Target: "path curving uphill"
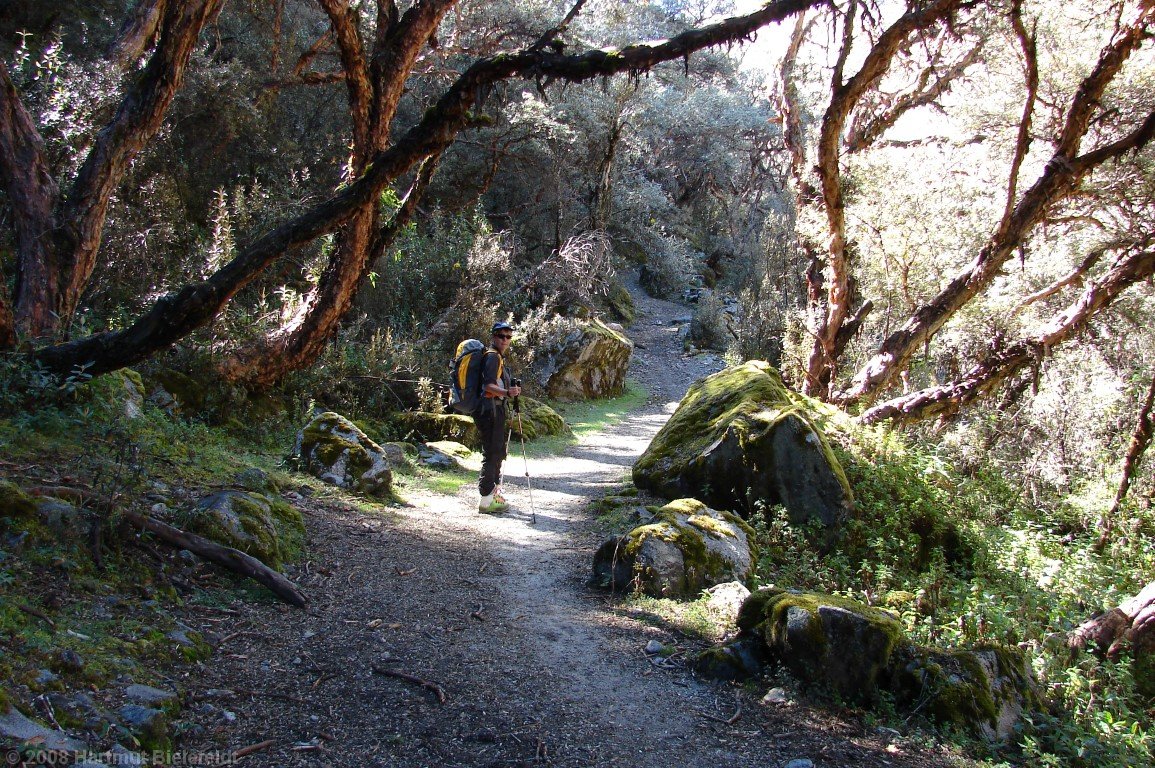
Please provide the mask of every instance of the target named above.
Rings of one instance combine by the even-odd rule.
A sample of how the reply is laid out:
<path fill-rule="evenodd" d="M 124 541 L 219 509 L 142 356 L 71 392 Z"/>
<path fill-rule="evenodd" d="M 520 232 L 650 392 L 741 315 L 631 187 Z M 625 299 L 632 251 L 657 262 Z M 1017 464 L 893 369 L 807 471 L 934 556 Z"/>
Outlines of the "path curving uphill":
<path fill-rule="evenodd" d="M 274 739 L 274 743 L 243 758 L 251 766 L 621 766 L 625 768 L 776 766 L 807 758 L 816 766 L 928 766 L 955 764 L 936 754 L 895 747 L 884 733 L 826 709 L 760 704 L 759 696 L 735 687 L 699 681 L 683 668 L 655 666 L 643 651 L 649 639 L 676 644 L 686 641 L 676 629 L 620 609 L 621 599 L 588 589 L 592 553 L 600 542 L 592 527 L 587 503 L 626 481 L 632 464 L 667 418 L 691 382 L 723 366 L 714 355 L 683 358 L 681 332 L 690 316 L 688 307 L 652 299 L 633 288 L 640 315 L 628 332 L 637 345 L 630 373 L 650 391 L 649 402 L 610 428 L 549 459 L 529 459 L 536 523 L 531 523 L 522 456 L 515 445 L 506 466 L 506 490 L 516 510 L 499 518 L 477 514 L 475 489 L 467 483 L 455 497 L 425 495 L 387 519 L 332 500 L 307 499 L 300 503 L 310 529 L 310 560 L 293 574 L 313 600 L 307 613 L 270 603 L 188 611 L 185 622 L 226 639 L 203 669 L 178 684 L 194 694 L 186 708 L 198 721 L 184 747 L 192 751 L 231 751 Z"/>

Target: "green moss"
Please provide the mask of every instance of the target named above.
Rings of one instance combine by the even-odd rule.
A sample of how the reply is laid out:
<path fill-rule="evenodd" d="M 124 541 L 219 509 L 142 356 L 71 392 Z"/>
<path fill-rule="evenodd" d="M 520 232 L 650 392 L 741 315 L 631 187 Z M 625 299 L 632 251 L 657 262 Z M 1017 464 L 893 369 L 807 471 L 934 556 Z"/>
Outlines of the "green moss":
<path fill-rule="evenodd" d="M 731 577 L 732 562 L 709 546 L 709 539 L 735 538 L 735 533 L 725 529 L 724 522 L 730 522 L 748 532 L 747 545 L 752 546 L 752 532 L 732 515 L 709 510 L 700 502 L 690 499 L 680 499 L 655 510 L 655 521 L 635 528 L 627 535 L 623 552 L 626 558 L 633 560 L 641 571 L 639 581 L 652 594 L 668 592 L 675 595 L 696 595 L 702 589 Z M 651 573 L 643 564 L 646 541 L 657 540 L 671 544 L 682 554 L 682 575 L 679 583 L 664 585 L 656 583 L 657 574 Z"/>
<path fill-rule="evenodd" d="M 35 520 L 37 507 L 36 502 L 15 484 L 4 480 L 0 480 L 0 518 L 9 518 L 13 520 Z"/>
<path fill-rule="evenodd" d="M 305 531 L 302 517 L 298 511 L 279 498 L 270 498 L 260 494 L 235 491 L 224 491 L 206 499 L 203 506 L 188 522 L 189 529 L 221 544 L 235 548 L 260 560 L 270 567 L 280 569 L 284 563 L 300 556 L 304 550 Z"/>
<path fill-rule="evenodd" d="M 845 471 L 812 416 L 821 409 L 817 403 L 788 389 L 774 368 L 764 361 L 750 361 L 704 378 L 692 385 L 674 413 L 633 467 L 633 480 L 638 487 L 649 489 L 671 498 L 688 496 L 700 499 L 717 508 L 752 512 L 756 504 L 790 503 L 778 497 L 783 492 L 776 468 L 778 451 L 794 450 L 792 444 L 779 445 L 783 440 L 800 439 L 815 444 L 836 486 L 819 491 L 830 510 L 846 508 L 854 499 Z M 783 432 L 788 421 L 792 422 L 790 430 Z M 797 510 L 790 509 L 793 520 Z"/>

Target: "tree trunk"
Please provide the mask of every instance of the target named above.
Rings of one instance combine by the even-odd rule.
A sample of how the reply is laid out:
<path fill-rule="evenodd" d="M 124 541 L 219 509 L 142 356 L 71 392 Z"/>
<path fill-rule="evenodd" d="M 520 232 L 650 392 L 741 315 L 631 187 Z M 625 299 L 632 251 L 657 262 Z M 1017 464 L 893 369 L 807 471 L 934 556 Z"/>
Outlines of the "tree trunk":
<path fill-rule="evenodd" d="M 822 202 L 827 222 L 826 244 L 821 255 L 824 262 L 822 287 L 825 293 L 820 303 L 811 302 L 811 315 L 817 317 L 803 388 L 803 393 L 827 400 L 838 360 L 836 350 L 841 335 L 845 346 L 844 325 L 851 315 L 851 281 L 847 253 L 845 207 L 840 163 L 844 129 L 851 113 L 863 97 L 888 70 L 894 57 L 914 32 L 951 17 L 962 4 L 962 0 L 938 0 L 923 8 L 907 12 L 883 33 L 867 54 L 859 71 L 844 82 L 843 69 L 853 44 L 854 4 L 848 9 L 844 25 L 843 45 L 833 75 L 831 99 L 823 117 L 817 148 L 817 169 Z"/>
<path fill-rule="evenodd" d="M 55 326 L 62 269 L 54 243 L 55 222 L 53 210 L 58 198 L 58 191 L 50 169 L 43 142 L 31 116 L 25 108 L 4 64 L 0 61 L 0 173 L 13 213 L 13 224 L 16 238 L 17 270 L 13 300 L 15 305 L 13 321 L 19 334 L 35 338 L 50 335 Z M 15 342 L 15 334 L 9 334 L 8 346 Z"/>
<path fill-rule="evenodd" d="M 1101 658 L 1117 661 L 1128 649 L 1136 665 L 1134 674 L 1139 690 L 1149 695 L 1155 692 L 1155 624 L 1155 581 L 1147 585 L 1140 593 L 1114 608 L 1084 622 L 1068 636 L 1068 647 L 1074 652 L 1090 650 Z"/>
<path fill-rule="evenodd" d="M 378 28 L 373 52 L 367 57 L 359 30 L 359 11 L 349 5 L 348 0 L 320 0 L 330 20 L 345 71 L 353 129 L 353 173 L 360 176 L 374 154 L 386 148 L 389 128 L 400 100 L 407 75 L 429 37 L 435 33 L 442 17 L 457 0 L 442 0 L 415 5 L 397 21 L 394 3 L 383 0 L 378 5 Z M 379 228 L 378 202 L 374 197 L 363 204 L 337 234 L 334 252 L 315 286 L 293 317 L 282 327 L 226 359 L 219 370 L 228 379 L 256 389 L 269 387 L 290 373 L 314 362 L 338 331 L 368 273 L 375 234 Z M 425 187 L 409 191 L 412 204 L 408 209 L 410 217 Z"/>
<path fill-rule="evenodd" d="M 109 53 L 109 57 L 123 66 L 139 58 L 154 40 L 158 31 L 168 0 L 139 0 L 123 25 Z"/>
<path fill-rule="evenodd" d="M 80 170 L 59 218 L 63 226 L 60 259 L 66 262 L 55 312 L 63 320 L 71 318 L 96 265 L 108 208 L 114 191 L 138 153 L 158 131 L 165 115 L 183 81 L 184 73 L 203 29 L 219 12 L 224 0 L 188 0 L 177 3 L 166 3 L 159 41 L 145 68 L 125 96 L 115 117 L 100 133 Z"/>
<path fill-rule="evenodd" d="M 1155 426 L 1152 410 L 1155 405 L 1155 377 L 1153 377 L 1145 399 L 1141 407 L 1131 439 L 1124 457 L 1121 480 L 1112 504 L 1109 510 L 1099 521 L 1100 538 L 1098 544 L 1100 548 L 1105 546 L 1113 528 L 1119 509 L 1129 490 L 1132 479 L 1152 439 Z"/>
<path fill-rule="evenodd" d="M 223 0 L 191 0 L 180 3 L 165 3 L 160 38 L 151 59 L 125 95 L 113 120 L 98 134 L 66 199 L 62 200 L 44 153 L 43 141 L 20 99 L 6 69 L 0 65 L 0 172 L 12 202 L 17 240 L 17 281 L 14 296 L 14 314 L 18 331 L 35 339 L 53 336 L 72 315 L 95 267 L 110 199 L 135 156 L 157 130 L 183 79 L 184 71 L 203 28 L 218 12 Z"/>

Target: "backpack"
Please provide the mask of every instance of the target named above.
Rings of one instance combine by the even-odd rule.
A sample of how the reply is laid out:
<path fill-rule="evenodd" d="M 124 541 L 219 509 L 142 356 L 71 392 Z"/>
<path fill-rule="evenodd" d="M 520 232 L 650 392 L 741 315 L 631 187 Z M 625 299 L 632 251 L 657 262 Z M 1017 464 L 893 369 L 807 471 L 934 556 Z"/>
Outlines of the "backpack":
<path fill-rule="evenodd" d="M 458 345 L 454 359 L 450 365 L 451 383 L 450 407 L 454 412 L 466 415 L 473 415 L 478 409 L 483 397 L 481 375 L 482 377 L 482 363 L 488 351 L 485 345 L 477 339 L 467 339 Z"/>

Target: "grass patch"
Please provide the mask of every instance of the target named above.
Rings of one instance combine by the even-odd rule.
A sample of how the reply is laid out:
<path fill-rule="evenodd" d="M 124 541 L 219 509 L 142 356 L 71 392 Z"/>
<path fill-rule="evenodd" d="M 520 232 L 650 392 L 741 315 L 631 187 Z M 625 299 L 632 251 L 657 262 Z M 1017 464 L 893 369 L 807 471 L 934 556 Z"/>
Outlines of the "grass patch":
<path fill-rule="evenodd" d="M 580 443 L 583 438 L 599 432 L 620 421 L 633 411 L 645 404 L 648 394 L 647 390 L 634 379 L 626 379 L 624 393 L 616 398 L 566 403 L 547 403 L 562 416 L 573 432 L 572 436 L 549 436 L 526 443 L 526 452 L 533 457 L 557 454 L 568 447 Z M 515 446 L 511 446 L 511 456 Z"/>
<path fill-rule="evenodd" d="M 648 596 L 640 593 L 635 593 L 626 597 L 616 610 L 633 619 L 658 628 L 705 643 L 714 643 L 722 639 L 727 627 L 707 606 L 708 598 L 704 595 L 696 600 L 688 602 Z"/>

